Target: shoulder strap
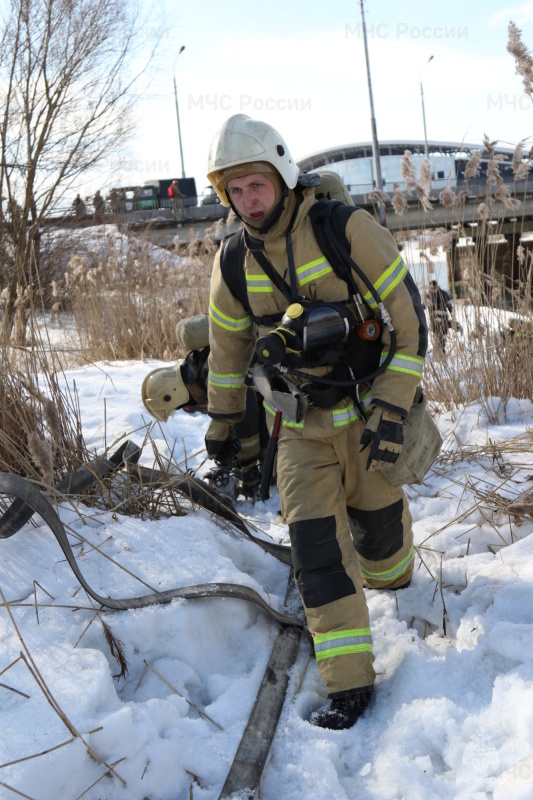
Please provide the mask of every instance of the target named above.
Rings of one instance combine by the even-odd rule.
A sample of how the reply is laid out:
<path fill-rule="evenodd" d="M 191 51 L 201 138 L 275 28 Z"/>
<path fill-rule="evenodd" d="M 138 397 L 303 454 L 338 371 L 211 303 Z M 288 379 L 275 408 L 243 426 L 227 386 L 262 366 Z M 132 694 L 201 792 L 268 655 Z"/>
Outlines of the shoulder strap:
<path fill-rule="evenodd" d="M 264 245 L 263 241 L 255 238 L 245 232 L 244 238 L 247 249 L 251 252 L 254 258 L 266 275 L 285 297 L 290 304 L 295 298 L 293 299 L 291 289 L 287 284 L 283 277 L 277 273 L 264 251 Z"/>
<path fill-rule="evenodd" d="M 351 254 L 351 248 L 346 235 L 346 226 L 351 215 L 360 209 L 355 206 L 350 206 L 336 200 L 316 203 L 309 211 L 315 237 L 320 248 L 326 257 L 337 276 L 347 283 L 353 294 L 357 295 L 359 291 L 353 277 L 352 270 L 356 273 L 368 290 L 379 309 L 384 319 L 387 315 L 380 297 L 367 275 L 354 260 Z"/>
<path fill-rule="evenodd" d="M 390 342 L 389 351 L 376 374 L 383 373 L 393 359 L 396 348 L 396 333 L 390 316 L 386 310 L 377 291 L 366 274 L 352 258 L 350 246 L 346 234 L 346 226 L 351 214 L 360 209 L 355 206 L 349 206 L 335 200 L 316 203 L 310 210 L 309 214 L 317 242 L 338 277 L 346 282 L 354 295 L 359 294 L 358 289 L 352 274 L 352 270 L 356 273 L 369 291 L 379 310 L 382 320 L 387 326 L 390 336 Z"/>
<path fill-rule="evenodd" d="M 254 314 L 249 303 L 244 266 L 245 252 L 245 231 L 243 227 L 240 231 L 225 237 L 222 243 L 220 257 L 220 265 L 222 276 L 227 286 L 235 298 L 239 300 L 254 322 L 260 325 L 278 325 L 284 313 L 257 318 Z M 258 261 L 256 252 L 252 251 L 254 256 Z"/>
<path fill-rule="evenodd" d="M 220 265 L 222 276 L 226 284 L 235 298 L 239 300 L 249 315 L 254 316 L 249 305 L 244 268 L 244 257 L 245 253 L 244 234 L 244 228 L 235 233 L 230 234 L 223 239 L 220 257 Z"/>
<path fill-rule="evenodd" d="M 352 293 L 358 293 L 350 268 L 347 263 L 346 256 L 350 249 L 345 231 L 348 220 L 352 213 L 359 209 L 355 206 L 350 206 L 335 200 L 320 201 L 312 206 L 308 214 L 313 228 L 313 232 L 320 249 L 325 256 L 336 275 L 347 283 Z M 328 233 L 328 228 L 334 232 L 334 238 Z M 326 225 L 328 220 L 331 225 Z"/>

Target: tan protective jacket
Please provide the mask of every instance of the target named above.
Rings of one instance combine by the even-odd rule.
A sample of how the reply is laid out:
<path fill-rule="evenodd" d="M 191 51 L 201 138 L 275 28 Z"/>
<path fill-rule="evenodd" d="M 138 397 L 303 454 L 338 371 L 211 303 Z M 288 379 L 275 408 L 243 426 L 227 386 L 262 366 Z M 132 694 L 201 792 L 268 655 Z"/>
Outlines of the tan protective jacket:
<path fill-rule="evenodd" d="M 374 380 L 371 392 L 371 402 L 398 411 L 406 417 L 422 374 L 427 338 L 425 321 L 418 295 L 415 302 L 405 282 L 407 271 L 392 235 L 375 221 L 366 211 L 359 209 L 350 216 L 346 229 L 352 257 L 374 285 L 391 317 L 398 341 L 394 357 L 385 371 Z M 245 406 L 245 377 L 254 352 L 255 340 L 272 329 L 256 326 L 249 315 L 227 286 L 220 272 L 220 250 L 215 257 L 210 289 L 210 342 L 208 402 L 208 413 L 212 418 L 237 420 L 242 416 Z M 346 302 L 349 296 L 348 283 L 337 277 L 316 243 L 308 213 L 315 200 L 313 188 L 303 189 L 303 196 L 292 226 L 291 235 L 295 266 L 299 284 L 297 293 L 313 300 Z M 255 317 L 261 317 L 286 311 L 288 301 L 265 274 L 251 253 L 246 251 L 245 266 L 249 302 Z M 250 228 L 250 235 L 264 240 L 264 252 L 278 273 L 290 284 L 285 233 L 299 202 L 295 191 L 290 191 L 283 214 L 273 228 L 262 236 Z M 309 409 L 304 424 L 290 424 L 305 435 L 330 435 L 338 429 L 344 411 L 353 410 L 353 401 L 347 397 L 331 409 Z M 376 313 L 376 304 L 362 280 L 353 272 L 361 296 Z M 383 325 L 383 359 L 388 352 L 391 337 Z M 354 411 L 348 415 L 350 420 L 358 415 Z M 315 374 L 323 374 L 327 370 L 320 368 Z"/>

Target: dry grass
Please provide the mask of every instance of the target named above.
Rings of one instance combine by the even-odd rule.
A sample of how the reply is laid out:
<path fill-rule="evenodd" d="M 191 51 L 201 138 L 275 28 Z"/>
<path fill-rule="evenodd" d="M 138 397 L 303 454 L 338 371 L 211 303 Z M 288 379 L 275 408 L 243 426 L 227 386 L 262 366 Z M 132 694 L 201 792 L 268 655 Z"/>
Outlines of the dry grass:
<path fill-rule="evenodd" d="M 31 348 L 14 352 L 5 347 L 2 349 L 0 369 L 0 386 L 2 393 L 2 402 L 0 406 L 0 471 L 14 473 L 49 487 L 66 472 L 71 471 L 88 459 L 83 440 L 76 398 L 60 389 L 58 378 L 60 372 L 57 364 L 51 363 L 40 343 L 36 343 Z"/>
<path fill-rule="evenodd" d="M 462 333 L 457 332 L 455 319 L 447 339 L 447 351 L 444 356 L 436 346 L 426 361 L 424 384 L 428 398 L 441 409 L 451 409 L 459 405 L 477 402 L 486 407 L 490 417 L 511 398 L 533 398 L 533 300 L 531 291 L 533 256 L 533 246 L 521 242 L 522 226 L 519 214 L 525 192 L 517 197 L 516 183 L 527 178 L 531 154 L 524 154 L 524 142 L 517 144 L 512 163 L 515 182 L 514 187 L 504 183 L 500 171 L 504 156 L 495 152 L 495 143 L 485 136 L 484 147 L 488 157 L 486 188 L 477 203 L 477 225 L 473 228 L 467 223 L 465 208 L 466 191 L 456 193 L 451 187 L 442 191 L 438 199 L 449 215 L 446 226 L 430 230 L 428 224 L 429 193 L 423 167 L 419 179 L 408 150 L 404 155 L 402 169 L 408 192 L 395 192 L 392 203 L 395 212 L 405 218 L 407 224 L 398 237 L 408 242 L 413 235 L 410 229 L 414 214 L 420 219 L 419 240 L 422 262 L 425 266 L 424 296 L 430 280 L 434 278 L 433 255 L 446 254 L 456 316 L 461 316 Z M 479 172 L 481 151 L 472 155 L 465 168 L 465 175 L 473 179 Z M 510 211 L 516 215 L 510 246 L 503 237 L 504 217 Z M 405 247 L 405 258 L 409 264 L 409 247 Z"/>
<path fill-rule="evenodd" d="M 153 454 L 154 468 L 158 470 L 159 480 L 141 483 L 132 479 L 129 470 L 118 464 L 104 475 L 101 471 L 105 460 L 121 449 L 127 442 L 126 437 L 106 445 L 106 452 L 98 456 L 88 450 L 83 437 L 78 397 L 75 388 L 67 388 L 59 360 L 36 334 L 30 347 L 14 350 L 3 347 L 0 369 L 0 389 L 3 401 L 0 407 L 0 473 L 10 473 L 24 477 L 43 491 L 61 500 L 60 480 L 82 466 L 86 468 L 91 484 L 76 493 L 85 506 L 84 515 L 88 514 L 87 507 L 117 513 L 148 519 L 156 519 L 162 516 L 182 516 L 185 512 L 183 495 L 174 489 L 175 473 L 187 472 L 187 462 L 178 463 L 172 452 L 167 459 L 162 459 L 151 435 L 150 424 L 139 431 L 131 431 L 127 436 L 145 436 L 142 444 L 133 448 Z M 0 504 L 4 509 L 7 505 L 3 500 Z"/>
<path fill-rule="evenodd" d="M 508 32 L 509 36 L 507 49 L 513 56 L 515 60 L 516 73 L 522 76 L 524 91 L 526 95 L 533 99 L 533 56 L 522 40 L 521 36 L 522 32 L 515 23 L 511 21 L 508 27 Z"/>
<path fill-rule="evenodd" d="M 157 263 L 150 257 L 149 244 L 139 239 L 131 240 L 131 245 L 125 253 L 117 244 L 106 258 L 93 265 L 89 264 L 86 256 L 73 256 L 70 260 L 62 287 L 63 303 L 72 313 L 75 331 L 75 346 L 80 348 L 85 358 L 92 361 L 129 359 L 150 357 L 169 360 L 183 354 L 177 350 L 175 327 L 178 320 L 207 310 L 210 277 L 213 258 L 217 246 L 209 236 L 202 242 L 193 239 L 180 249 L 183 254 L 180 263 L 174 258 Z"/>

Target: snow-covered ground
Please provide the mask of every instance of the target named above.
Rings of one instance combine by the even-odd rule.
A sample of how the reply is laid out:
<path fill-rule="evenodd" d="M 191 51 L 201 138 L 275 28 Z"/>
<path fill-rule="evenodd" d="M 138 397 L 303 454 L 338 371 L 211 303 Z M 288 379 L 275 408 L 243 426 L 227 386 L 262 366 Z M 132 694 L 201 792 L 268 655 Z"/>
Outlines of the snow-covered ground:
<path fill-rule="evenodd" d="M 261 782 L 261 800 L 384 800 L 449 798 L 527 800 L 533 796 L 533 519 L 527 493 L 533 491 L 533 402 L 512 400 L 499 415 L 476 405 L 437 418 L 446 445 L 423 486 L 408 487 L 417 551 L 416 571 L 410 588 L 398 593 L 367 591 L 378 679 L 374 700 L 353 729 L 337 732 L 316 729 L 307 721 L 311 712 L 326 702 L 324 687 L 306 641 L 302 641 L 274 742 Z M 10 539 L 0 541 L 0 587 L 11 608 L 0 608 L 0 799 L 24 797 L 36 800 L 217 800 L 257 693 L 278 628 L 255 604 L 229 599 L 182 600 L 138 610 L 99 613 L 79 586 L 51 532 L 38 517 Z M 188 514 L 153 521 L 64 503 L 58 509 L 83 574 L 95 592 L 122 599 L 192 584 L 226 582 L 250 586 L 278 610 L 283 604 L 289 569 L 232 528 L 183 502 Z M 89 448 L 99 453 L 124 436 L 142 445 L 149 425 L 159 452 L 202 472 L 207 468 L 202 450 L 207 418 L 179 412 L 165 425 L 152 424 L 142 405 L 140 391 L 143 375 L 163 363 L 132 361 L 96 364 L 66 372 L 61 381 L 77 388 L 84 436 Z M 267 503 L 239 503 L 240 510 L 263 537 L 287 544 L 287 527 L 276 522 L 278 498 L 275 488 Z M 125 678 L 116 678 L 119 669 L 104 636 L 103 620 L 122 643 L 129 670 Z M 20 652 L 33 661 L 57 707 L 40 688 Z M 140 463 L 153 466 L 152 446 L 145 444 Z M 521 500 L 521 515 L 505 513 L 506 504 Z M 89 746 L 115 773 L 89 754 Z"/>
<path fill-rule="evenodd" d="M 533 779 L 533 527 L 530 521 L 496 513 L 499 503 L 479 502 L 479 493 L 512 500 L 532 487 L 533 455 L 529 455 L 533 405 L 526 401 L 510 403 L 505 416 L 489 423 L 478 406 L 439 419 L 449 452 L 461 442 L 477 449 L 474 460 L 438 463 L 424 486 L 408 489 L 420 557 L 411 588 L 398 593 L 367 591 L 378 677 L 375 699 L 353 730 L 327 733 L 307 723 L 310 712 L 325 702 L 324 688 L 306 642 L 302 642 L 272 752 L 261 783 L 262 800 L 353 798 L 530 798 Z M 129 670 L 126 679 L 114 679 L 118 669 L 89 599 L 83 595 L 50 530 L 39 521 L 1 543 L 0 586 L 7 600 L 28 604 L 10 607 L 18 632 L 5 609 L 0 614 L 1 655 L 0 660 L 0 797 L 73 800 L 83 795 L 91 800 L 217 798 L 237 747 L 278 629 L 261 610 L 243 601 L 215 599 L 184 601 L 133 611 L 101 613 L 116 637 L 123 643 Z M 289 569 L 238 534 L 220 526 L 202 510 L 153 522 L 66 504 L 59 509 L 85 577 L 97 592 L 117 598 L 198 583 L 222 581 L 250 585 L 278 609 L 282 606 Z M 140 398 L 141 378 L 158 363 L 123 362 L 101 364 L 67 373 L 66 380 L 77 383 L 85 440 L 98 452 L 104 445 L 104 402 L 107 444 L 125 434 L 141 445 L 146 417 Z M 175 459 L 201 451 L 207 419 L 179 411 L 162 430 L 155 426 L 151 432 L 162 454 L 173 448 Z M 19 654 L 23 649 L 19 633 L 58 705 L 87 743 L 118 773 L 89 788 L 104 772 L 79 738 L 45 755 L 4 766 L 60 745 L 73 737 L 43 695 Z M 278 501 L 275 489 L 269 502 L 240 507 L 265 535 L 286 543 L 287 529 L 275 523 Z M 488 444 L 511 442 L 501 459 L 493 460 Z M 144 450 L 141 463 L 152 466 L 151 447 Z M 221 727 L 196 713 L 192 702 Z"/>

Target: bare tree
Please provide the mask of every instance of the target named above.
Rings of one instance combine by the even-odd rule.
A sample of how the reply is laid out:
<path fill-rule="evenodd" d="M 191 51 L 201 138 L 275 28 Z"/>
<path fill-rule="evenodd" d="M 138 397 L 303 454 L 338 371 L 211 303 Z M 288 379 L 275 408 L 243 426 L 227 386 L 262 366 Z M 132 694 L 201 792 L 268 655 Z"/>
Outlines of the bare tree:
<path fill-rule="evenodd" d="M 25 335 L 28 294 L 39 277 L 40 253 L 40 232 L 43 220 L 87 173 L 122 147 L 129 129 L 134 83 L 140 73 L 137 46 L 142 38 L 142 26 L 132 0 L 8 0 L 0 34 L 0 145 L 0 256 L 9 257 L 10 263 L 1 271 L 8 282 L 3 324 L 3 338 L 20 344 Z"/>

